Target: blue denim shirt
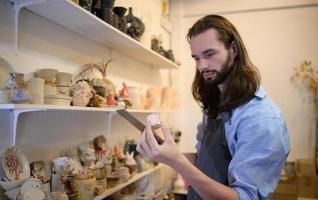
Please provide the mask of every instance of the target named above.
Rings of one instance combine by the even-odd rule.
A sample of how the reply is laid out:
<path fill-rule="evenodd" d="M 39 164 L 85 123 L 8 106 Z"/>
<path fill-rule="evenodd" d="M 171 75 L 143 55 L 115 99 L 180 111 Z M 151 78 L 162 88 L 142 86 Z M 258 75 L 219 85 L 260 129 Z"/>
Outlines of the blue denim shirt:
<path fill-rule="evenodd" d="M 259 200 L 268 199 L 276 188 L 281 172 L 283 166 L 290 149 L 288 131 L 282 113 L 279 109 L 270 99 L 261 86 L 256 93 L 254 98 L 245 104 L 233 110 L 229 119 L 224 122 L 225 133 L 232 158 L 229 166 L 228 173 L 229 186 L 235 190 L 241 200 Z M 195 146 L 199 152 L 203 133 L 203 128 L 207 118 L 204 114 L 202 123 L 198 127 L 198 132 L 197 136 L 198 142 Z"/>

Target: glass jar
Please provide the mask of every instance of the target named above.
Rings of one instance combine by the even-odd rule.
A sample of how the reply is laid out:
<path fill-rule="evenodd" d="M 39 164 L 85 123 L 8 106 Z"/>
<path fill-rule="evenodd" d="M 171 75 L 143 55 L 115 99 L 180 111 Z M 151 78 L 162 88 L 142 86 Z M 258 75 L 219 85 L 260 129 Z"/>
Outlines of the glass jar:
<path fill-rule="evenodd" d="M 10 77 L 11 77 L 7 82 L 7 87 L 10 91 L 10 97 L 12 102 L 15 103 L 29 103 L 30 101 L 30 97 L 28 93 L 26 88 L 26 84 L 24 80 L 24 74 L 22 73 L 10 73 Z"/>

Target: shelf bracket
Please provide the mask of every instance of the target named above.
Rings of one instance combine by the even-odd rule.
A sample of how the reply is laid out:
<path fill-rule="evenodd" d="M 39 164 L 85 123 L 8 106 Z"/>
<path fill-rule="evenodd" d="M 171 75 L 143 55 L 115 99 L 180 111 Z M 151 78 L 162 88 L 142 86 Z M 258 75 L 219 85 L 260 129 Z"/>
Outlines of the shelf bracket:
<path fill-rule="evenodd" d="M 13 148 L 16 144 L 16 139 L 17 125 L 18 119 L 20 114 L 23 113 L 27 112 L 42 111 L 47 110 L 45 109 L 30 109 L 16 110 L 12 109 L 10 112 L 11 120 L 10 119 L 11 123 L 11 145 Z"/>
<path fill-rule="evenodd" d="M 107 113 L 108 117 L 107 126 L 106 130 L 107 134 L 110 134 L 111 132 L 112 118 L 115 113 L 116 115 L 116 112 L 109 112 Z"/>
<path fill-rule="evenodd" d="M 24 1 L 10 0 L 12 3 L 14 10 L 14 48 L 15 52 L 17 51 L 18 47 L 18 34 L 19 16 L 20 12 L 22 8 L 35 4 L 46 2 L 48 0 L 36 0 Z"/>

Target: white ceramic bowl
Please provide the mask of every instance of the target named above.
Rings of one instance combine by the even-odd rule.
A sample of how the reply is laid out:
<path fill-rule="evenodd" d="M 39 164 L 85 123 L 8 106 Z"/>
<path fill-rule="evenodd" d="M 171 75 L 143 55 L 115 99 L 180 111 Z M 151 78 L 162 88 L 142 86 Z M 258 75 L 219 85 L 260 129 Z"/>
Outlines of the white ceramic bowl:
<path fill-rule="evenodd" d="M 9 199 L 18 199 L 16 198 L 20 195 L 21 189 L 21 187 L 17 187 L 17 188 L 10 190 L 6 191 L 5 194 Z"/>
<path fill-rule="evenodd" d="M 22 185 L 25 180 L 13 181 L 1 181 L 0 179 L 0 184 L 3 189 L 7 190 L 11 190 L 18 187 L 18 186 Z"/>
<path fill-rule="evenodd" d="M 58 71 L 59 70 L 53 69 L 38 69 L 40 70 L 36 70 L 35 75 L 37 78 L 41 78 L 45 80 L 46 83 L 53 83 L 55 82 L 55 78 Z"/>

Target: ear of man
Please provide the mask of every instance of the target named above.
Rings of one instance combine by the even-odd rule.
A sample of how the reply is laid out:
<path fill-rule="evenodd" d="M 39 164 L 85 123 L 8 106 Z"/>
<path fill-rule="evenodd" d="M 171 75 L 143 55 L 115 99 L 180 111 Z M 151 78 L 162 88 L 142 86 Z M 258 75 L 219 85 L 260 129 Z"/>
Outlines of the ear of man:
<path fill-rule="evenodd" d="M 230 46 L 229 51 L 231 58 L 232 56 L 233 61 L 234 59 L 237 55 L 238 51 L 237 50 L 237 46 L 235 42 L 233 40 Z"/>

